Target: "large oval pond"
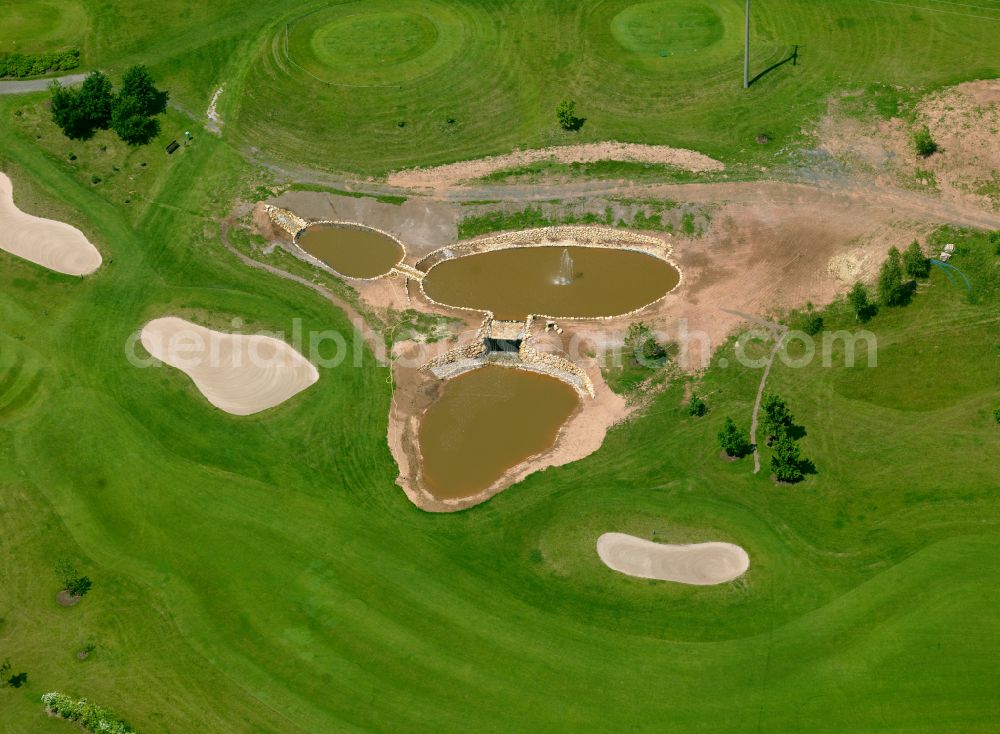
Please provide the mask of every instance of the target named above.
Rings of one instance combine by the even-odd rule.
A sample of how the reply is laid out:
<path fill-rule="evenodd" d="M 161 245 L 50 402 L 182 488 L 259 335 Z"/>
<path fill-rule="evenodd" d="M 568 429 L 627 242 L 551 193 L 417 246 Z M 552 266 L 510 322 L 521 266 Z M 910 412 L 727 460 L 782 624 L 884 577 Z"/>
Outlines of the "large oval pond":
<path fill-rule="evenodd" d="M 356 278 L 372 278 L 385 274 L 402 259 L 404 252 L 402 246 L 394 239 L 376 230 L 361 227 L 327 224 L 317 224 L 309 227 L 299 235 L 296 241 L 301 249 L 324 263 L 341 275 Z"/>
<path fill-rule="evenodd" d="M 441 397 L 423 414 L 418 436 L 422 458 L 422 473 L 425 486 L 436 499 L 453 499 L 473 496 L 493 484 L 508 469 L 548 449 L 554 444 L 560 428 L 579 403 L 577 393 L 567 384 L 550 376 L 511 368 L 488 365 L 446 381 Z"/>
<path fill-rule="evenodd" d="M 638 309 L 662 297 L 679 282 L 679 272 L 670 263 L 652 255 L 630 249 L 586 247 L 527 246 L 504 249 L 463 256 L 444 261 L 432 267 L 423 281 L 424 292 L 437 303 L 491 311 L 499 319 L 523 319 L 532 314 L 560 317 L 593 317 L 621 315 Z"/>

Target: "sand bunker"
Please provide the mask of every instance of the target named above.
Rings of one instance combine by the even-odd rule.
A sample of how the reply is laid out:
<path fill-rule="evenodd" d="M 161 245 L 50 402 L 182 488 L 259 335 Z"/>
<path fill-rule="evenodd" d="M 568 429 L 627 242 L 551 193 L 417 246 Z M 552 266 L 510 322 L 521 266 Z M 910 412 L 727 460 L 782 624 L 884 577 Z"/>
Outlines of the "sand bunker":
<path fill-rule="evenodd" d="M 601 560 L 611 569 L 632 576 L 643 578 L 663 580 L 695 585 L 712 585 L 730 581 L 744 574 L 749 566 L 749 557 L 741 547 L 729 543 L 713 542 L 685 545 L 674 545 L 657 543 L 622 533 L 604 533 L 597 541 L 596 548 Z"/>
<path fill-rule="evenodd" d="M 463 180 L 478 178 L 500 170 L 517 167 L 548 160 L 564 163 L 584 163 L 609 160 L 668 165 L 694 172 L 719 171 L 724 170 L 724 164 L 706 155 L 690 150 L 654 145 L 609 142 L 593 143 L 519 151 L 506 155 L 488 157 L 428 168 L 407 169 L 389 174 L 387 181 L 390 185 L 405 187 L 446 187 Z"/>
<path fill-rule="evenodd" d="M 211 404 L 233 415 L 248 415 L 271 408 L 287 400 L 316 382 L 319 376 L 317 369 L 297 351 L 283 341 L 263 335 L 228 334 L 215 331 L 176 317 L 157 318 L 146 324 L 141 333 L 141 343 L 152 356 L 186 373 Z"/>
<path fill-rule="evenodd" d="M 81 276 L 94 272 L 102 263 L 101 254 L 80 230 L 66 223 L 31 215 L 18 209 L 13 200 L 11 179 L 0 172 L 0 249 L 60 273 Z"/>

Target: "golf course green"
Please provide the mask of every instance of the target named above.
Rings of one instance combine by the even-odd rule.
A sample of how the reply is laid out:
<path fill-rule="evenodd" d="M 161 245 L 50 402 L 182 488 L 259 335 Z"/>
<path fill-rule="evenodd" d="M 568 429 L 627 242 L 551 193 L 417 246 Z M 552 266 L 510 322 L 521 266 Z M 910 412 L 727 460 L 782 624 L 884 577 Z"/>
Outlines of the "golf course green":
<path fill-rule="evenodd" d="M 955 229 L 927 235 L 934 244 L 957 243 L 953 263 L 971 279 L 973 297 L 936 267 L 910 306 L 884 309 L 862 327 L 842 299 L 823 311 L 827 331 L 869 329 L 879 339 L 878 368 L 836 357 L 795 370 L 776 360 L 768 381 L 806 429 L 801 448 L 818 469 L 799 485 L 774 484 L 765 470 L 754 476 L 750 458 L 722 462 L 716 437 L 726 415 L 748 426 L 761 371 L 739 365 L 731 340 L 717 350 L 699 382 L 710 412 L 690 418 L 683 378 L 671 383 L 584 460 L 539 472 L 469 511 L 435 515 L 416 508 L 395 483 L 398 471 L 385 440 L 392 391 L 388 370 L 364 346 L 360 362 L 320 367 L 318 382 L 275 408 L 240 417 L 215 409 L 182 372 L 150 361 L 137 337 L 150 320 L 172 314 L 227 333 L 336 331 L 350 347 L 359 337 L 345 314 L 309 288 L 248 267 L 221 244 L 220 227 L 237 202 L 270 196 L 275 173 L 305 167 L 364 175 L 567 141 L 554 124 L 555 104 L 572 96 L 586 122 L 573 141 L 618 140 L 687 146 L 731 163 L 759 163 L 799 138 L 832 94 L 886 80 L 919 91 L 1000 73 L 1000 2 L 755 2 L 754 69 L 760 72 L 802 44 L 800 64 L 784 66 L 739 93 L 742 4 L 679 0 L 304 2 L 82 2 L 86 17 L 60 33 L 87 26 L 86 62 L 113 71 L 144 62 L 172 97 L 161 135 L 147 147 L 127 147 L 106 130 L 87 141 L 67 140 L 50 121 L 46 93 L 0 97 L 0 170 L 12 178 L 18 209 L 75 225 L 100 249 L 104 264 L 85 278 L 57 274 L 0 251 L 0 653 L 27 682 L 0 690 L 0 732 L 70 732 L 74 725 L 46 715 L 39 696 L 53 690 L 99 702 L 143 732 L 830 732 L 995 732 L 1000 646 L 1000 515 L 997 473 L 1000 279 L 996 247 L 982 231 Z M 672 543 L 727 542 L 744 548 L 752 561 L 744 577 L 718 586 L 689 586 L 621 575 L 601 563 L 594 542 L 609 531 Z M 5 24 L 11 6 L 0 7 L 0 51 L 51 44 L 41 5 L 16 2 L 18 26 Z M 54 565 L 67 558 L 94 582 L 77 606 L 59 607 Z M 209 97 L 221 83 L 221 137 L 200 127 Z M 168 157 L 162 148 L 187 129 L 195 140 Z M 763 130 L 777 145 L 754 150 L 753 136 Z"/>

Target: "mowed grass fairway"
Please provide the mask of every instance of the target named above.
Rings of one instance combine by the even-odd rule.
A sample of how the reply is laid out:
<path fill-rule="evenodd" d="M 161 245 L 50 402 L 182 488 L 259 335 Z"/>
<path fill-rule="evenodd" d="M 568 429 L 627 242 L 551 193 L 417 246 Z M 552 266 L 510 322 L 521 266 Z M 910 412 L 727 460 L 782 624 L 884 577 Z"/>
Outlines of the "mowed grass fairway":
<path fill-rule="evenodd" d="M 143 732 L 511 732 L 994 731 L 996 722 L 1000 540 L 995 463 L 1000 437 L 991 415 L 997 396 L 996 256 L 982 238 L 963 238 L 955 263 L 968 272 L 982 297 L 973 305 L 938 271 L 913 305 L 881 314 L 870 324 L 889 358 L 880 369 L 776 367 L 770 380 L 808 430 L 802 448 L 820 470 L 799 487 L 777 487 L 743 462 L 720 462 L 714 436 L 727 413 L 746 425 L 759 372 L 715 363 L 703 378 L 712 411 L 704 419 L 685 418 L 680 383 L 659 396 L 642 417 L 611 432 L 602 450 L 582 462 L 537 474 L 470 512 L 440 516 L 417 511 L 393 483 L 396 472 L 384 439 L 390 394 L 386 371 L 366 356 L 362 365 L 323 369 L 316 385 L 274 411 L 237 419 L 213 409 L 182 374 L 166 368 L 137 369 L 125 359 L 126 342 L 148 318 L 180 311 L 218 319 L 244 318 L 247 330 L 336 329 L 351 339 L 345 317 L 308 290 L 241 267 L 219 244 L 217 222 L 246 179 L 241 158 L 223 141 L 207 135 L 155 167 L 140 207 L 124 210 L 116 189 L 93 186 L 13 119 L 20 100 L 0 102 L 0 168 L 12 174 L 20 207 L 57 213 L 81 227 L 104 251 L 105 267 L 85 280 L 54 275 L 3 254 L 0 261 L 0 648 L 29 683 L 0 690 L 0 724 L 5 732 L 61 732 L 70 725 L 44 716 L 38 696 L 51 688 L 90 698 L 123 714 Z M 593 549 L 597 535 L 610 529 L 673 541 L 726 540 L 747 548 L 752 567 L 745 579 L 719 587 L 686 587 L 622 577 L 602 566 Z M 77 608 L 56 607 L 53 564 L 69 556 L 94 580 L 94 589 Z M 947 402 L 934 400 L 930 374 L 949 381 Z M 833 313 L 828 328 L 854 328 L 851 318 Z M 74 653 L 89 641 L 97 649 L 82 663 Z"/>
<path fill-rule="evenodd" d="M 147 63 L 181 107 L 202 116 L 214 89 L 225 83 L 218 107 L 232 142 L 290 166 L 379 175 L 395 168 L 441 163 L 528 147 L 612 139 L 690 147 L 731 163 L 771 161 L 822 113 L 829 95 L 879 82 L 922 90 L 1000 73 L 1000 1 L 960 3 L 937 0 L 774 0 L 752 4 L 752 76 L 788 58 L 797 44 L 798 64 L 784 63 L 742 91 L 742 2 L 686 0 L 609 0 L 506 2 L 491 0 L 362 0 L 274 3 L 228 0 L 197 4 L 182 0 L 106 4 L 95 0 L 64 3 L 18 3 L 0 6 L 0 51 L 16 39 L 24 51 L 83 38 L 84 64 L 115 73 L 134 62 Z M 553 115 L 557 103 L 573 98 L 585 123 L 578 133 L 559 132 Z M 760 132 L 772 138 L 768 147 L 753 143 Z"/>
<path fill-rule="evenodd" d="M 743 3 L 688 0 L 587 0 L 576 3 L 538 1 L 519 3 L 367 0 L 289 8 L 252 47 L 236 113 L 239 139 L 289 163 L 378 174 L 392 168 L 445 162 L 524 147 L 609 139 L 690 147 L 731 162 L 766 158 L 799 136 L 804 125 L 821 114 L 828 94 L 861 87 L 877 82 L 924 88 L 999 73 L 1000 4 L 993 0 L 967 4 L 922 0 L 779 1 L 753 4 L 752 76 L 789 57 L 798 44 L 798 64 L 787 63 L 759 79 L 748 93 L 742 90 Z M 578 133 L 558 132 L 553 111 L 561 99 L 573 99 L 586 122 Z M 767 133 L 775 143 L 763 151 L 753 141 L 758 133 Z M 304 138 L 313 141 L 306 153 L 299 144 Z"/>

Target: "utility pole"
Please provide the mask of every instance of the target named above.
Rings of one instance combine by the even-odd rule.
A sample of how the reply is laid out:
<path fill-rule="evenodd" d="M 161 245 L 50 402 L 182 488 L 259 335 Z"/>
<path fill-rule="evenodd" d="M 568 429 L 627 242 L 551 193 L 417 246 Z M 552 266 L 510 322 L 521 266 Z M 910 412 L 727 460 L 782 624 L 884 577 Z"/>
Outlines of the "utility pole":
<path fill-rule="evenodd" d="M 745 36 L 744 59 L 744 73 L 743 86 L 745 89 L 749 87 L 749 67 L 750 27 L 750 0 L 746 0 L 745 23 Z"/>

